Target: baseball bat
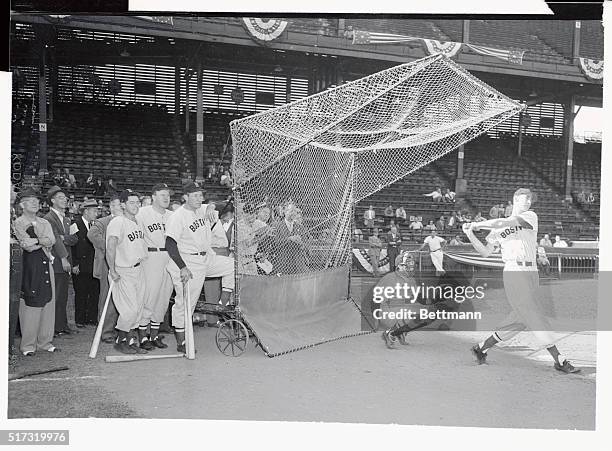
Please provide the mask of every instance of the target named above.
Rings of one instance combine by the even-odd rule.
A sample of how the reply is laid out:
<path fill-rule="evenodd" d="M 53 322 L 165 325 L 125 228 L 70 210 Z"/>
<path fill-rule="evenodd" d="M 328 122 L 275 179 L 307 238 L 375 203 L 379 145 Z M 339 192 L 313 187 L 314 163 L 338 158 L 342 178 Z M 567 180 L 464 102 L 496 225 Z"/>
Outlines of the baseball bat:
<path fill-rule="evenodd" d="M 23 378 L 35 375 L 45 374 L 53 372 L 63 371 L 69 369 L 66 365 L 61 367 L 54 368 L 43 370 L 29 371 L 17 373 L 10 373 L 8 379 L 9 381 Z"/>
<path fill-rule="evenodd" d="M 184 295 L 185 311 L 184 315 L 185 329 L 185 339 L 186 345 L 185 349 L 186 353 L 186 357 L 191 360 L 195 360 L 195 351 L 193 325 L 191 310 L 191 303 L 189 286 L 189 282 L 188 280 L 184 286 Z"/>
<path fill-rule="evenodd" d="M 111 279 L 107 295 L 103 309 L 90 350 L 89 357 L 92 358 L 96 357 L 100 342 L 104 323 L 110 299 L 112 293 L 112 289 L 114 285 L 114 280 Z"/>
<path fill-rule="evenodd" d="M 113 355 L 104 357 L 107 363 L 115 363 L 136 361 L 145 360 L 149 360 L 171 358 L 177 358 L 184 357 L 184 354 L 178 354 L 156 355 L 146 354 L 148 355 L 137 354 L 139 355 Z"/>

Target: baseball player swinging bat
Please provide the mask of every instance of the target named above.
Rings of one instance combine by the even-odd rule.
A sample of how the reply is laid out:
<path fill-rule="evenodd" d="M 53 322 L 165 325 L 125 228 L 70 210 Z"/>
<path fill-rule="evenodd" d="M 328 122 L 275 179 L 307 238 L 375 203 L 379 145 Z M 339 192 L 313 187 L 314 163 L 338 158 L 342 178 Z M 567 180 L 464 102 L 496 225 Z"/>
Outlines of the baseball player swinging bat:
<path fill-rule="evenodd" d="M 187 359 L 194 360 L 195 358 L 195 351 L 193 325 L 191 310 L 191 303 L 189 285 L 189 280 L 183 286 L 183 298 L 185 301 L 184 315 L 185 331 L 185 355 Z"/>
<path fill-rule="evenodd" d="M 144 360 L 162 359 L 169 358 L 180 358 L 186 356 L 183 354 L 153 355 L 149 354 L 145 355 L 141 354 L 137 354 L 133 355 L 113 355 L 104 357 L 107 363 L 113 363 L 128 362 Z"/>
<path fill-rule="evenodd" d="M 108 291 L 108 293 L 104 305 L 103 309 L 96 331 L 90 350 L 89 357 L 94 358 L 96 357 L 100 342 L 105 318 L 112 291 L 114 284 L 114 280 L 111 279 L 110 285 Z"/>

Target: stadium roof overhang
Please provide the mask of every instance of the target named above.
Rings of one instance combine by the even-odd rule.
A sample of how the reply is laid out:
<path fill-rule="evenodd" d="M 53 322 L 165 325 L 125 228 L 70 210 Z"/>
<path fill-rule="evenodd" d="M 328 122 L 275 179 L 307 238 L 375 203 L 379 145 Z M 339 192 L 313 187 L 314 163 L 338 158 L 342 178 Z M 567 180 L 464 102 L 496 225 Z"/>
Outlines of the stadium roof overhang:
<path fill-rule="evenodd" d="M 12 14 L 11 19 L 16 22 L 62 27 L 97 30 L 127 34 L 135 34 L 220 44 L 230 44 L 255 49 L 262 49 L 261 45 L 257 44 L 240 25 L 210 21 L 200 21 L 190 17 L 174 16 L 172 25 L 148 20 L 135 16 L 92 16 L 76 15 L 55 17 L 38 14 Z M 296 31 L 287 31 L 286 39 L 275 41 L 266 45 L 265 49 L 292 52 L 312 53 L 313 51 L 330 56 L 376 60 L 387 63 L 398 64 L 424 57 L 422 49 L 405 46 L 391 46 L 366 50 L 348 44 L 346 38 L 313 34 Z M 524 61 L 521 66 L 507 64 L 492 57 L 465 53 L 457 56 L 456 62 L 470 71 L 545 79 L 596 85 L 601 85 L 601 81 L 587 80 L 577 66 L 572 64 L 557 64 L 529 61 Z"/>

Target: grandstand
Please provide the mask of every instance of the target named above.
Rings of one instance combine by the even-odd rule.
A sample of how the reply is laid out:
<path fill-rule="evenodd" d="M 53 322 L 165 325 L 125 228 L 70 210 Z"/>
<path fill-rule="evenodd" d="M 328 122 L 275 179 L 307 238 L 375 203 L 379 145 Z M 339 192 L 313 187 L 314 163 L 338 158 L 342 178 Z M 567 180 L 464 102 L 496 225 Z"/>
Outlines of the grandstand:
<path fill-rule="evenodd" d="M 355 30 L 398 34 L 442 41 L 466 42 L 498 49 L 525 51 L 523 65 L 513 64 L 466 50 L 453 59 L 509 97 L 528 103 L 529 124 L 519 128 L 519 117 L 510 119 L 463 148 L 463 174 L 458 174 L 458 149 L 362 201 L 355 210 L 356 223 L 359 227 L 364 210 L 371 204 L 380 216 L 387 205 L 403 206 L 409 216 L 422 216 L 425 221 L 449 214 L 456 206 L 433 203 L 423 195 L 437 186 L 455 188 L 457 179 L 465 180 L 466 191 L 458 189 L 458 209 L 486 214 L 493 203 L 505 203 L 518 186 L 532 186 L 539 195 L 537 208 L 543 233 L 559 233 L 571 240 L 595 240 L 599 235 L 600 143 L 573 144 L 573 170 L 568 173 L 567 112 L 570 104 L 596 106 L 601 103 L 601 80 L 587 78 L 579 69 L 578 58 L 603 59 L 603 29 L 600 21 L 582 21 L 579 29 L 573 21 L 535 20 L 477 20 L 373 18 L 288 18 L 284 33 L 264 46 L 248 33 L 240 17 L 176 17 L 169 21 L 158 18 L 71 16 L 57 18 L 34 14 L 13 14 L 11 26 L 11 64 L 15 74 L 11 152 L 22 159 L 24 175 L 33 178 L 33 183 L 46 189 L 52 182 L 47 174 L 67 167 L 82 181 L 91 171 L 97 176 L 112 177 L 119 186 L 145 191 L 155 182 L 163 180 L 179 193 L 182 178 L 203 178 L 212 198 L 223 199 L 231 192 L 206 176 L 209 164 L 229 166 L 231 159 L 230 121 L 272 108 L 391 66 L 428 55 L 422 44 L 353 46 L 350 41 Z M 576 191 L 594 192 L 596 201 L 588 205 L 575 202 Z M 88 193 L 82 186 L 75 191 L 77 198 Z"/>

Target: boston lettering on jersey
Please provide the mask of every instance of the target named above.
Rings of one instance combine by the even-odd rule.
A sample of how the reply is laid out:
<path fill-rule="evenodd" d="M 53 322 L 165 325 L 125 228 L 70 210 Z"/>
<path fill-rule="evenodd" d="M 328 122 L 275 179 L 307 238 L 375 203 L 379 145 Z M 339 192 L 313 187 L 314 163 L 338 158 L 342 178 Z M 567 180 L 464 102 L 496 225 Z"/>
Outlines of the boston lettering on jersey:
<path fill-rule="evenodd" d="M 205 219 L 203 218 L 197 218 L 189 227 L 189 229 L 193 232 L 194 232 L 201 227 L 205 225 Z"/>
<path fill-rule="evenodd" d="M 500 232 L 500 234 L 501 238 L 505 238 L 509 236 L 511 234 L 516 233 L 521 230 L 523 230 L 523 227 L 521 226 L 517 226 L 515 227 L 511 227 L 507 228 Z"/>
<path fill-rule="evenodd" d="M 155 223 L 148 225 L 147 228 L 150 233 L 152 233 L 157 230 L 164 231 L 165 231 L 165 224 Z"/>
<path fill-rule="evenodd" d="M 143 239 L 144 237 L 144 235 L 142 231 L 140 230 L 136 230 L 131 233 L 127 235 L 127 236 L 130 241 L 131 242 L 137 239 Z"/>

